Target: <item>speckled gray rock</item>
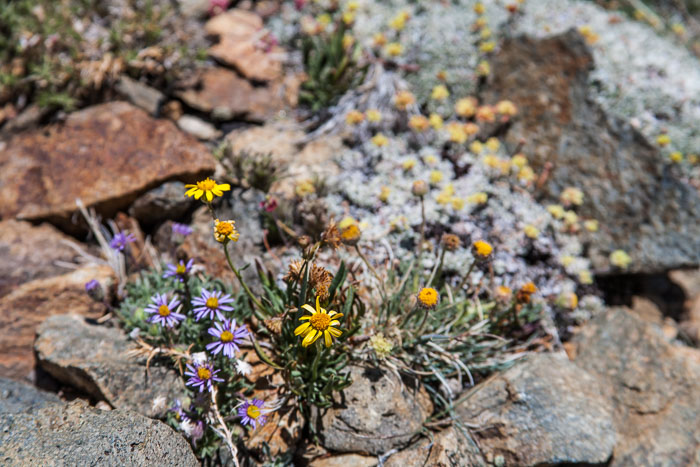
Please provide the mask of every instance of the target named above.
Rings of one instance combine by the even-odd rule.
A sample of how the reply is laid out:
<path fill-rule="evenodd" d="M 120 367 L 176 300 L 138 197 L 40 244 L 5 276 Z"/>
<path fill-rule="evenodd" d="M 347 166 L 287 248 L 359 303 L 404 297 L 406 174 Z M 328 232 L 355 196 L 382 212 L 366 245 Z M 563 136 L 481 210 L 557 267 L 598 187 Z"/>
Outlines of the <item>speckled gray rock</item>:
<path fill-rule="evenodd" d="M 40 390 L 32 386 L 16 381 L 0 377 L 0 414 L 16 413 L 21 412 L 30 412 L 47 406 L 52 404 L 61 403 L 60 399 L 54 394 Z"/>
<path fill-rule="evenodd" d="M 477 386 L 457 411 L 462 422 L 479 426 L 469 431 L 485 455 L 502 455 L 507 465 L 547 465 L 563 463 L 604 464 L 612 455 L 616 440 L 612 403 L 603 395 L 603 389 L 596 379 L 572 363 L 562 354 L 534 354 L 524 361 Z"/>
<path fill-rule="evenodd" d="M 679 466 L 700 465 L 700 364 L 700 350 L 671 344 L 658 326 L 646 322 L 625 309 L 611 309 L 593 319 L 574 340 L 576 347 L 575 364 L 596 377 L 603 383 L 603 395 L 614 403 L 614 421 L 618 437 L 611 466 L 645 465 Z"/>
<path fill-rule="evenodd" d="M 522 112 L 514 119 L 505 140 L 514 147 L 523 140 L 522 152 L 527 155 L 536 171 L 543 171 L 545 166 L 551 166 L 550 176 L 543 188 L 555 200 L 566 187 L 574 186 L 584 192 L 584 203 L 578 211 L 583 217 L 599 220 L 601 229 L 591 237 L 590 257 L 595 268 L 601 271 L 610 270 L 609 253 L 622 248 L 633 258 L 629 270 L 637 272 L 653 272 L 700 264 L 700 193 L 682 180 L 677 168 L 664 163 L 662 154 L 628 123 L 607 113 L 590 98 L 588 76 L 594 65 L 591 53 L 579 32 L 571 31 L 564 34 L 543 39 L 535 39 L 525 36 L 505 41 L 500 51 L 492 60 L 493 73 L 484 96 L 486 103 L 509 98 Z"/>
<path fill-rule="evenodd" d="M 150 419 L 132 412 L 119 410 L 103 411 L 91 408 L 82 402 L 77 401 L 69 404 L 50 404 L 31 412 L 4 414 L 0 419 L 0 464 L 5 466 L 48 465 L 69 465 L 92 466 L 100 465 L 129 466 L 158 465 L 181 466 L 195 466 L 199 464 L 190 447 L 183 437 L 162 422 Z"/>
<path fill-rule="evenodd" d="M 398 379 L 397 376 L 387 370 L 352 366 L 350 372 L 353 383 L 335 398 L 335 406 L 323 413 L 317 426 L 324 447 L 338 452 L 365 452 L 373 454 L 382 454 L 393 448 L 405 446 L 421 428 L 424 421 L 432 412 L 432 404 L 426 391 L 417 381 L 406 378 Z"/>
<path fill-rule="evenodd" d="M 165 220 L 177 220 L 184 216 L 193 205 L 193 199 L 184 196 L 185 188 L 185 184 L 178 182 L 167 182 L 160 186 L 149 191 L 140 197 L 133 203 L 129 209 L 129 215 L 138 219 L 142 225 L 151 226 Z"/>
<path fill-rule="evenodd" d="M 130 409 L 148 416 L 158 415 L 152 412 L 152 401 L 159 396 L 165 396 L 170 403 L 184 392 L 184 384 L 175 371 L 165 367 L 151 365 L 149 377 L 146 372 L 145 359 L 129 357 L 128 353 L 134 346 L 122 332 L 116 328 L 87 324 L 83 318 L 76 315 L 56 315 L 47 319 L 38 329 L 34 348 L 40 366 L 58 380 L 80 389 L 98 399 L 103 399 L 116 408 Z"/>
<path fill-rule="evenodd" d="M 482 466 L 487 465 L 474 440 L 470 437 L 469 433 L 453 426 L 434 435 L 433 439 L 424 439 L 412 446 L 391 456 L 384 464 L 385 467 L 410 467 L 439 466 L 443 467 Z"/>

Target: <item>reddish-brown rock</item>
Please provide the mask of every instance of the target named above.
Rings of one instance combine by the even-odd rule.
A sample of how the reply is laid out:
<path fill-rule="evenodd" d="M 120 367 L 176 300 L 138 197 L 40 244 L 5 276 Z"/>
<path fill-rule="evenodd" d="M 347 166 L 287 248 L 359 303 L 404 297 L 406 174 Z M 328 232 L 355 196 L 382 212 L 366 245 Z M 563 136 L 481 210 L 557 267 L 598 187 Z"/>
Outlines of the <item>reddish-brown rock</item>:
<path fill-rule="evenodd" d="M 21 284 L 32 280 L 49 277 L 66 273 L 67 269 L 56 264 L 57 261 L 72 262 L 77 255 L 75 250 L 68 246 L 68 242 L 75 243 L 72 239 L 48 224 L 34 226 L 27 222 L 12 220 L 0 221 L 0 256 L 3 260 L 3 266 L 0 272 L 0 297 L 5 295 Z"/>
<path fill-rule="evenodd" d="M 220 41 L 209 49 L 209 55 L 221 62 L 234 68 L 243 76 L 251 80 L 265 82 L 279 79 L 282 74 L 282 60 L 284 56 L 284 49 L 276 45 L 266 46 L 265 39 L 268 35 L 267 31 L 263 29 L 262 19 L 257 15 L 249 11 L 234 9 L 216 16 L 207 22 L 205 29 L 208 34 L 218 36 Z"/>
<path fill-rule="evenodd" d="M 269 154 L 285 176 L 274 182 L 271 190 L 274 194 L 292 198 L 297 183 L 315 176 L 325 178 L 337 175 L 341 171 L 333 158 L 345 149 L 342 140 L 339 136 L 331 136 L 325 135 L 308 142 L 304 140 L 305 133 L 295 122 L 288 120 L 280 120 L 258 127 L 254 127 L 231 131 L 226 137 L 227 141 L 231 143 L 232 154 L 248 153 L 253 154 Z"/>
<path fill-rule="evenodd" d="M 645 465 L 663 465 L 674 466 L 697 465 L 699 460 L 700 418 L 700 351 L 681 345 L 673 344 L 658 326 L 644 321 L 626 309 L 609 309 L 584 326 L 574 340 L 577 347 L 575 363 L 599 380 L 602 390 L 601 395 L 612 402 L 614 408 L 613 421 L 618 436 L 610 466 Z"/>
<path fill-rule="evenodd" d="M 106 291 L 113 278 L 113 272 L 108 266 L 86 266 L 62 275 L 40 279 L 25 283 L 0 299 L 0 327 L 3 331 L 3 337 L 0 341 L 0 376 L 18 379 L 26 378 L 34 366 L 33 343 L 36 329 L 47 317 L 68 312 L 94 318 L 101 316 L 106 310 L 105 305 L 93 301 L 85 292 L 85 283 L 93 279 L 98 280 Z"/>
<path fill-rule="evenodd" d="M 222 68 L 217 67 L 199 70 L 198 85 L 179 92 L 179 97 L 188 105 L 200 111 L 210 113 L 216 120 L 231 120 L 235 118 L 242 118 L 254 121 L 264 121 L 285 107 L 286 88 L 292 85 L 291 78 L 283 81 L 276 81 L 266 86 L 254 86 L 248 81 L 232 71 Z"/>
<path fill-rule="evenodd" d="M 68 224 L 71 216 L 76 210 L 75 199 L 79 198 L 88 206 L 94 206 L 100 213 L 109 216 L 126 207 L 142 193 L 168 180 L 177 179 L 190 182 L 214 171 L 215 162 L 207 149 L 193 138 L 180 132 L 172 122 L 150 118 L 144 111 L 124 102 L 112 102 L 88 108 L 70 115 L 65 123 L 18 135 L 7 142 L 5 149 L 0 152 L 0 217 L 15 217 L 32 220 L 47 219 L 55 223 Z"/>
<path fill-rule="evenodd" d="M 506 40 L 490 62 L 492 67 L 491 77 L 483 95 L 484 102 L 496 102 L 501 99 L 510 99 L 520 111 L 510 124 L 505 141 L 513 149 L 522 143 L 522 150 L 538 173 L 543 173 L 546 167 L 552 168 L 541 190 L 556 199 L 565 188 L 573 186 L 584 192 L 584 203 L 578 210 L 579 216 L 597 219 L 602 227 L 590 236 L 591 244 L 589 255 L 595 268 L 602 272 L 610 270 L 609 253 L 622 248 L 632 256 L 629 272 L 657 272 L 700 264 L 700 197 L 697 189 L 689 185 L 665 163 L 659 151 L 627 122 L 617 118 L 596 103 L 590 93 L 589 72 L 594 65 L 593 57 L 582 36 L 576 30 L 541 40 L 525 36 Z"/>
<path fill-rule="evenodd" d="M 283 49 L 276 46 L 267 51 L 260 48 L 254 40 L 241 40 L 233 36 L 228 35 L 222 37 L 219 43 L 213 46 L 209 50 L 209 55 L 226 64 L 234 67 L 244 76 L 249 79 L 257 81 L 271 81 L 280 77 L 282 73 L 282 68 L 281 59 L 284 53 Z"/>
<path fill-rule="evenodd" d="M 208 35 L 221 36 L 225 35 L 248 36 L 253 34 L 263 28 L 263 22 L 261 17 L 254 13 L 241 9 L 232 9 L 211 18 L 205 25 L 205 31 Z"/>

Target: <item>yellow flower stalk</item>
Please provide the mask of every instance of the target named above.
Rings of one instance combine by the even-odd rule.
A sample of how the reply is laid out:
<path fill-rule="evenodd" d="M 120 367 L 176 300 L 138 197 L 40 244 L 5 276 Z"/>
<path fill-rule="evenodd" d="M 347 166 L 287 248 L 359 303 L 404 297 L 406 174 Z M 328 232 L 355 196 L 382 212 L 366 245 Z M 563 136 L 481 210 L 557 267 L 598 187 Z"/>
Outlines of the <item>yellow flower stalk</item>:
<path fill-rule="evenodd" d="M 478 103 L 476 99 L 472 97 L 468 97 L 459 99 L 455 104 L 455 112 L 460 116 L 465 117 L 469 117 L 473 116 L 476 111 Z"/>
<path fill-rule="evenodd" d="M 404 110 L 415 103 L 415 96 L 409 91 L 400 91 L 396 94 L 394 102 L 396 107 L 400 110 Z"/>
<path fill-rule="evenodd" d="M 611 264 L 622 269 L 627 269 L 632 260 L 630 256 L 626 252 L 622 250 L 614 250 L 610 255 L 609 259 Z"/>
<path fill-rule="evenodd" d="M 441 84 L 434 87 L 431 94 L 431 98 L 435 100 L 443 100 L 449 97 L 449 92 L 446 86 Z"/>
<path fill-rule="evenodd" d="M 429 119 L 430 125 L 434 128 L 432 129 L 438 130 L 442 128 L 444 123 L 442 118 L 439 114 L 435 113 L 431 113 L 429 117 Z"/>
<path fill-rule="evenodd" d="M 316 310 L 306 303 L 301 307 L 312 315 L 301 316 L 300 321 L 307 321 L 296 328 L 294 332 L 295 336 L 303 336 L 302 346 L 307 347 L 311 345 L 323 336 L 326 348 L 331 346 L 333 337 L 337 338 L 341 336 L 342 332 L 334 327 L 340 325 L 339 318 L 343 318 L 343 314 L 335 311 L 328 311 L 320 306 L 320 299 L 317 295 L 316 300 Z"/>
<path fill-rule="evenodd" d="M 661 147 L 666 146 L 671 143 L 671 138 L 666 134 L 662 134 L 657 137 L 656 141 Z"/>
<path fill-rule="evenodd" d="M 370 109 L 366 111 L 366 116 L 368 121 L 373 123 L 377 123 L 381 121 L 382 117 L 382 116 L 379 110 L 375 109 Z"/>
<path fill-rule="evenodd" d="M 419 132 L 422 132 L 426 130 L 430 127 L 430 122 L 425 116 L 421 115 L 414 115 L 410 117 L 408 125 L 412 129 Z"/>
<path fill-rule="evenodd" d="M 357 110 L 351 110 L 346 114 L 346 118 L 345 119 L 347 124 L 351 125 L 355 125 L 363 122 L 363 121 L 365 117 L 363 113 Z"/>
<path fill-rule="evenodd" d="M 397 42 L 394 42 L 387 44 L 385 48 L 385 52 L 390 56 L 392 57 L 396 57 L 402 54 L 403 50 L 403 48 L 401 44 Z"/>
<path fill-rule="evenodd" d="M 388 142 L 388 138 L 381 133 L 377 133 L 373 138 L 372 136 L 371 141 L 375 146 L 380 147 L 385 146 Z"/>
<path fill-rule="evenodd" d="M 443 173 L 437 170 L 434 170 L 430 172 L 429 179 L 431 184 L 436 184 L 440 183 L 443 179 Z"/>
<path fill-rule="evenodd" d="M 370 345 L 379 359 L 384 359 L 390 355 L 393 348 L 393 344 L 384 337 L 383 333 L 379 332 L 381 333 L 376 334 L 370 338 Z"/>
<path fill-rule="evenodd" d="M 489 137 L 491 138 L 488 138 L 485 144 L 485 145 L 490 151 L 495 152 L 500 148 L 500 142 L 497 138 L 493 137 Z"/>
<path fill-rule="evenodd" d="M 532 225 L 526 225 L 523 230 L 526 236 L 531 239 L 536 239 L 539 235 L 539 229 Z"/>
<path fill-rule="evenodd" d="M 205 180 L 197 182 L 196 184 L 189 184 L 185 185 L 186 191 L 184 196 L 190 197 L 194 196 L 194 198 L 198 200 L 203 197 L 205 198 L 207 202 L 211 202 L 215 196 L 219 197 L 223 196 L 223 192 L 230 190 L 230 184 L 217 184 L 217 182 L 207 177 Z"/>

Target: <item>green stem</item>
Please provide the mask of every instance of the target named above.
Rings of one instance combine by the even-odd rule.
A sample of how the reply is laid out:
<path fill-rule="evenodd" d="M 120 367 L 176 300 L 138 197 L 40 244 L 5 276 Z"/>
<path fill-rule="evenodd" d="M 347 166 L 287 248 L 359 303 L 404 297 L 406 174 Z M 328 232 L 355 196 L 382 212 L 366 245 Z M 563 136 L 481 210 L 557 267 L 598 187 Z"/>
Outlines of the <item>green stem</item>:
<path fill-rule="evenodd" d="M 320 362 L 322 350 L 320 343 L 321 339 L 316 340 L 316 354 L 313 361 L 312 366 L 312 377 L 311 382 L 315 382 L 318 376 L 318 367 Z"/>
<path fill-rule="evenodd" d="M 385 302 L 386 300 L 386 292 L 384 289 L 384 283 L 380 277 L 376 270 L 370 263 L 363 253 L 360 251 L 359 245 L 355 244 L 355 249 L 359 256 L 378 281 L 380 286 L 380 291 Z"/>
<path fill-rule="evenodd" d="M 455 290 L 460 291 L 466 283 L 477 262 L 476 258 L 472 263 L 470 267 L 467 272 L 458 286 Z"/>
<path fill-rule="evenodd" d="M 414 336 L 419 336 L 422 332 L 427 322 L 428 315 L 430 311 L 431 310 L 427 308 L 426 307 L 424 316 L 418 329 L 415 333 Z"/>
<path fill-rule="evenodd" d="M 240 284 L 243 288 L 246 293 L 251 300 L 260 311 L 264 312 L 265 310 L 261 303 L 246 284 L 237 268 L 234 266 L 229 253 L 227 244 L 225 243 L 223 246 L 226 258 L 229 266 L 236 276 Z"/>
<path fill-rule="evenodd" d="M 439 260 L 432 272 L 430 277 L 427 283 L 426 287 L 430 287 L 435 277 L 439 276 L 442 269 L 444 259 L 446 252 L 446 248 L 443 246 L 440 256 Z"/>
<path fill-rule="evenodd" d="M 419 247 L 419 260 L 423 249 L 423 245 L 425 240 L 425 226 L 426 222 L 425 211 L 424 197 L 420 195 L 421 213 L 420 238 Z M 419 263 L 420 266 L 420 260 Z"/>

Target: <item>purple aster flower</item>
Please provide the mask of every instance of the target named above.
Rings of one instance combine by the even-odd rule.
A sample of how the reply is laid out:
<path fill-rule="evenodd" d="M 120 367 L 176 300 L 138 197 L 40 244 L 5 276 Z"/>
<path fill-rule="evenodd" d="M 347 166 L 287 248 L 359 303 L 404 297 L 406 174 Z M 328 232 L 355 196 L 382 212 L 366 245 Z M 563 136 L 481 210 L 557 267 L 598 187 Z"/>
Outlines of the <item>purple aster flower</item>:
<path fill-rule="evenodd" d="M 175 278 L 183 283 L 187 275 L 191 271 L 193 264 L 194 260 L 191 259 L 186 263 L 181 259 L 177 265 L 171 264 L 167 264 L 167 270 L 163 276 L 165 278 L 171 277 Z"/>
<path fill-rule="evenodd" d="M 195 313 L 197 321 L 206 316 L 208 316 L 210 320 L 214 318 L 214 313 L 220 321 L 224 321 L 225 318 L 222 312 L 232 311 L 233 307 L 225 305 L 234 301 L 229 294 L 222 295 L 222 291 L 214 291 L 210 292 L 203 288 L 202 290 L 201 296 L 194 298 L 192 302 L 193 310 Z"/>
<path fill-rule="evenodd" d="M 238 346 L 244 338 L 248 337 L 249 333 L 245 325 L 236 328 L 236 320 L 223 319 L 223 323 L 215 322 L 214 327 L 208 328 L 208 333 L 217 339 L 205 347 L 214 355 L 218 355 L 223 349 L 223 354 L 229 358 L 233 358 L 235 353 L 240 350 Z"/>
<path fill-rule="evenodd" d="M 136 238 L 133 233 L 119 232 L 114 236 L 110 242 L 110 247 L 114 249 L 114 250 L 123 251 L 126 246 L 130 243 L 136 242 Z"/>
<path fill-rule="evenodd" d="M 186 384 L 187 385 L 195 387 L 199 387 L 199 392 L 203 391 L 205 387 L 211 392 L 212 390 L 212 382 L 221 382 L 224 380 L 215 375 L 221 370 L 214 370 L 211 364 L 206 362 L 199 364 L 187 364 L 187 369 L 184 374 L 190 377 Z"/>
<path fill-rule="evenodd" d="M 245 401 L 238 409 L 238 416 L 241 417 L 241 424 L 246 425 L 250 424 L 254 430 L 258 424 L 261 426 L 265 424 L 267 417 L 263 412 L 264 401 L 258 399 L 254 399 L 251 401 Z"/>
<path fill-rule="evenodd" d="M 184 315 L 174 311 L 180 303 L 179 299 L 173 297 L 169 304 L 166 294 L 157 294 L 151 298 L 154 303 L 148 305 L 144 310 L 144 311 L 153 315 L 149 321 L 153 323 L 158 323 L 163 326 L 172 327 L 180 321 L 186 319 Z"/>
<path fill-rule="evenodd" d="M 188 419 L 189 419 L 184 410 L 180 399 L 177 399 L 173 405 L 169 410 L 169 411 L 174 412 L 177 420 Z"/>
<path fill-rule="evenodd" d="M 95 278 L 85 284 L 85 289 L 88 295 L 95 301 L 100 302 L 104 299 L 104 292 L 100 284 Z"/>
<path fill-rule="evenodd" d="M 173 223 L 172 226 L 172 233 L 175 235 L 179 235 L 183 237 L 190 235 L 193 231 L 188 225 L 180 223 Z"/>

